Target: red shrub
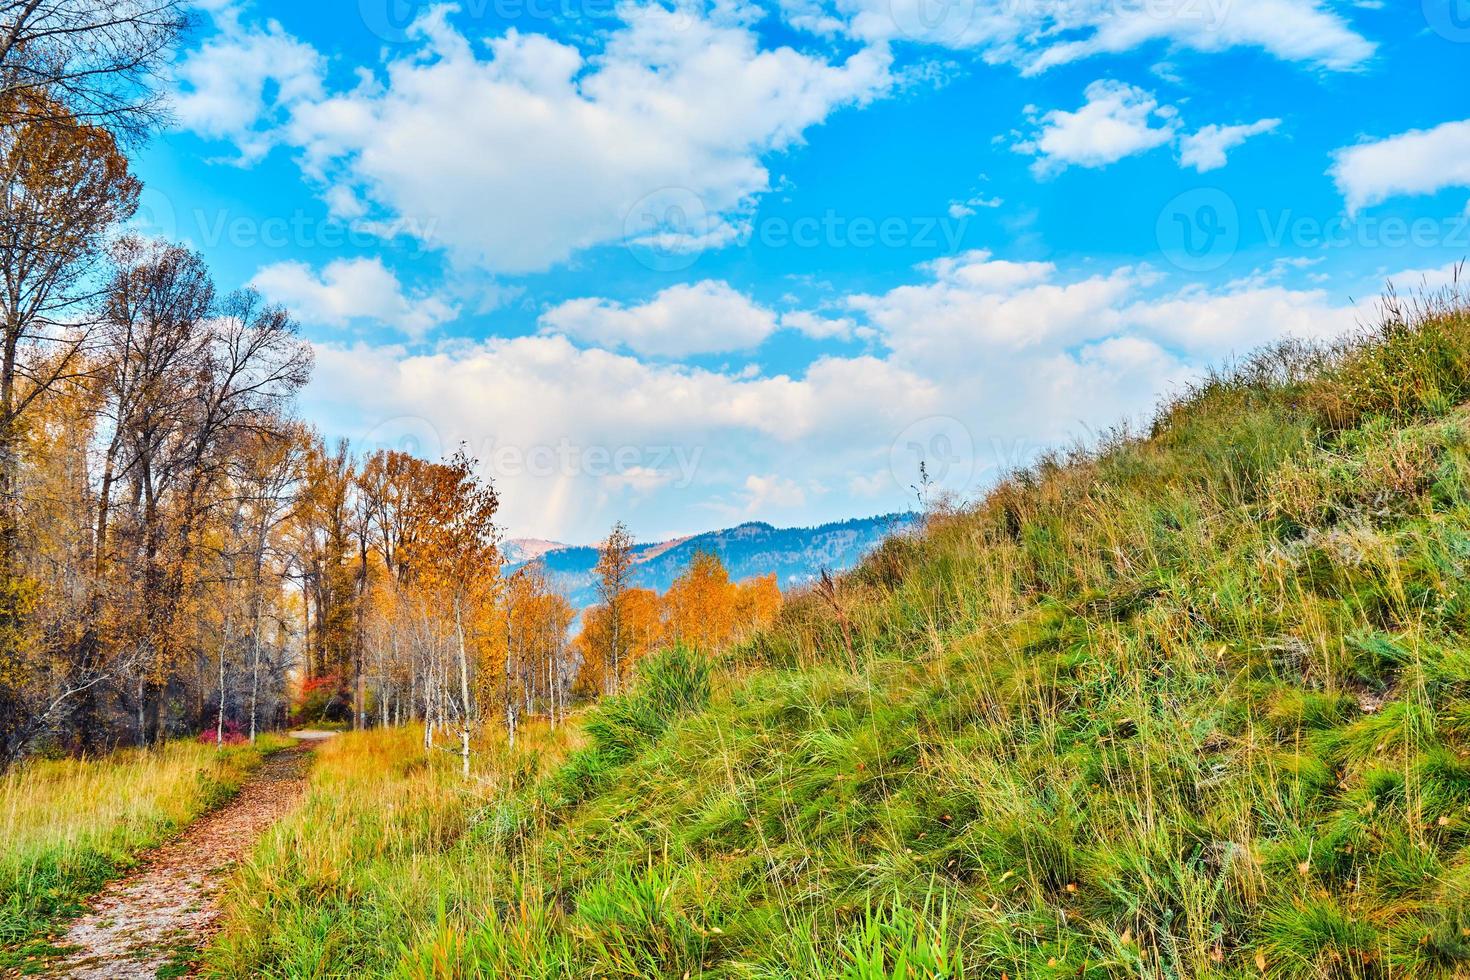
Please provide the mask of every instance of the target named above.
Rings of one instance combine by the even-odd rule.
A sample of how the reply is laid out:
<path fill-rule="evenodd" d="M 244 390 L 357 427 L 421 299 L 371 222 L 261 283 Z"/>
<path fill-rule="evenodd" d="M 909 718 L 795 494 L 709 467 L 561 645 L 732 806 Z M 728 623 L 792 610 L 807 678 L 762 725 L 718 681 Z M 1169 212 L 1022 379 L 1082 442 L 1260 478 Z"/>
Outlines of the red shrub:
<path fill-rule="evenodd" d="M 248 741 L 247 737 L 240 723 L 233 720 L 226 720 L 223 727 L 223 745 L 241 745 Z M 215 744 L 217 739 L 217 730 L 213 726 L 201 732 L 198 737 L 198 741 L 204 744 Z"/>

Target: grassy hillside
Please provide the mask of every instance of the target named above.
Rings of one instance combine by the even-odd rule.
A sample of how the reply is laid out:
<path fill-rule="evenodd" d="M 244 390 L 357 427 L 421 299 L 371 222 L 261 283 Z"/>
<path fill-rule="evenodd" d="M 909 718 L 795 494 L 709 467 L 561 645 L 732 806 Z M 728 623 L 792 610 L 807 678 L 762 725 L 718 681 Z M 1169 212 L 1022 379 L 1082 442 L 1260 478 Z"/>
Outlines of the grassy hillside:
<path fill-rule="evenodd" d="M 1448 299 L 1409 311 L 1390 304 L 1382 329 L 1330 352 L 1289 345 L 1261 353 L 1161 409 L 1150 431 L 1040 463 L 970 510 L 934 517 L 922 535 L 895 539 L 843 580 L 835 599 L 797 597 L 774 628 L 713 665 L 673 652 L 645 665 L 640 686 L 582 718 L 578 743 L 546 736 L 521 754 L 492 753 L 486 780 L 465 788 L 399 732 L 350 737 L 324 751 L 308 807 L 267 841 L 236 884 L 227 931 L 211 954 L 219 974 L 582 977 L 1451 977 L 1470 971 L 1470 314 Z"/>

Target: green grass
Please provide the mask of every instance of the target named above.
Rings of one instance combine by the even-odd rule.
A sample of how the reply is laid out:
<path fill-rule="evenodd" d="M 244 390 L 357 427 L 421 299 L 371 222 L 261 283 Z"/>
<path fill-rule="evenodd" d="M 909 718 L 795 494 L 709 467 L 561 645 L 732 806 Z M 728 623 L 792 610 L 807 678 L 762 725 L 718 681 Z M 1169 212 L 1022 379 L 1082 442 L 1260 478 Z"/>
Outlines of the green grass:
<path fill-rule="evenodd" d="M 463 788 L 405 732 L 349 737 L 322 756 L 307 809 L 263 845 L 231 891 L 229 926 L 207 958 L 217 975 L 473 977 L 1143 977 L 1402 978 L 1470 975 L 1470 394 L 1470 314 L 1449 301 L 1389 314 L 1383 329 L 1332 351 L 1280 346 L 1220 374 L 1161 410 L 1150 431 L 1038 463 L 973 507 L 934 516 L 921 536 L 892 541 L 841 582 L 836 601 L 796 596 L 773 627 L 710 665 L 675 652 L 648 663 L 633 691 L 600 704 L 581 722 L 583 744 L 494 756 L 495 780 Z"/>
<path fill-rule="evenodd" d="M 132 865 L 138 855 L 232 795 L 263 755 L 284 746 L 289 741 L 265 735 L 255 747 L 228 748 L 222 752 L 193 741 L 176 741 L 151 751 L 125 750 L 97 759 L 48 761 L 38 760 L 0 776 L 0 919 L 0 966 L 21 967 L 50 930 L 80 909 L 83 900 Z"/>

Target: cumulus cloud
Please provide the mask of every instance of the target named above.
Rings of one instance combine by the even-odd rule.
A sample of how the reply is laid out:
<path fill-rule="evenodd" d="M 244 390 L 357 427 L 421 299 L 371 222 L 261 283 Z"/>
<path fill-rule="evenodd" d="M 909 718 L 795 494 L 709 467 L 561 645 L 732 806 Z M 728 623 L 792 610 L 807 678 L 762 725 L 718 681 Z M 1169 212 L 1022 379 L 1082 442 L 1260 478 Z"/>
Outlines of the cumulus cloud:
<path fill-rule="evenodd" d="M 285 121 L 294 107 L 322 97 L 325 60 L 314 48 L 293 37 L 274 19 L 258 25 L 245 24 L 238 8 L 229 3 L 211 13 L 220 31 L 189 52 L 176 67 L 176 88 L 173 107 L 180 125 L 209 138 L 229 140 L 236 145 L 245 163 L 259 158 L 277 141 L 273 129 Z"/>
<path fill-rule="evenodd" d="M 1177 134 L 1177 113 L 1171 106 L 1161 106 L 1153 94 L 1136 86 L 1112 80 L 1098 80 L 1086 88 L 1084 105 L 1076 111 L 1052 110 L 1038 117 L 1036 134 L 1016 145 L 1016 151 L 1037 157 L 1032 170 L 1039 176 L 1055 175 L 1070 166 L 1097 168 L 1172 142 Z"/>
<path fill-rule="evenodd" d="M 857 325 L 851 317 L 824 317 L 805 310 L 797 310 L 781 314 L 780 324 L 783 328 L 794 330 L 810 338 L 820 340 L 849 340 L 855 337 L 866 337 L 871 335 L 871 330 Z"/>
<path fill-rule="evenodd" d="M 924 266 L 931 278 L 926 282 L 902 286 L 880 295 L 856 295 L 848 301 L 881 331 L 885 342 L 904 362 L 949 376 L 967 370 L 981 352 L 1019 352 L 1047 345 L 1065 346 L 1090 333 L 1106 333 L 1117 327 L 1116 308 L 1138 284 L 1139 272 L 1128 267 L 1074 281 L 1058 281 L 1057 268 L 1051 263 L 995 260 L 985 251 L 973 251 Z"/>
<path fill-rule="evenodd" d="M 1326 0 L 1183 0 L 1143 3 L 991 3 L 986 0 L 961 0 L 940 6 L 927 0 L 835 0 L 818 12 L 814 0 L 783 0 L 782 6 L 795 26 L 833 29 L 833 19 L 841 20 L 852 35 L 874 41 L 905 41 L 979 51 L 988 62 L 1013 64 L 1029 75 L 1101 54 L 1118 54 L 1155 41 L 1209 53 L 1237 47 L 1258 48 L 1279 59 L 1337 71 L 1358 69 L 1373 56 L 1376 46 L 1358 33 Z"/>
<path fill-rule="evenodd" d="M 285 305 L 304 321 L 330 327 L 344 327 L 358 323 L 384 326 L 416 338 L 421 337 L 436 326 L 454 319 L 458 310 L 444 299 L 431 295 L 407 295 L 396 275 L 377 258 L 336 259 L 317 272 L 304 263 L 293 261 L 272 264 L 259 270 L 249 283 L 272 301 Z"/>
<path fill-rule="evenodd" d="M 481 44 L 453 27 L 449 6 L 429 6 L 378 68 L 362 68 L 353 87 L 326 86 L 323 55 L 270 21 L 251 22 L 232 3 L 212 4 L 216 31 L 181 59 L 178 110 L 182 124 L 203 136 L 233 141 L 248 160 L 281 143 L 291 148 L 335 214 L 387 235 L 407 234 L 470 265 L 511 274 L 541 271 L 601 244 L 635 243 L 661 259 L 728 245 L 746 235 L 755 201 L 773 185 L 767 161 L 842 108 L 880 99 L 897 85 L 890 52 L 894 41 L 908 40 L 974 50 L 989 62 L 1015 64 L 1026 73 L 1159 40 L 1206 52 L 1251 45 L 1278 57 L 1336 70 L 1358 67 L 1374 50 L 1323 0 L 1214 0 L 1173 4 L 992 4 L 971 0 L 946 5 L 936 24 L 931 0 L 786 0 L 782 8 L 794 25 L 828 37 L 843 31 L 862 43 L 845 59 L 761 43 L 745 6 L 719 3 L 703 9 L 632 3 L 619 6 L 616 25 L 578 45 L 512 29 Z M 1081 111 L 1049 113 L 1034 138 L 1039 170 L 1101 165 L 1173 140 L 1171 110 L 1140 89 L 1108 82 Z M 1205 128 L 1186 147 L 1189 165 L 1211 167 L 1242 133 L 1237 127 Z M 957 200 L 957 215 L 985 205 Z"/>
<path fill-rule="evenodd" d="M 1410 131 L 1383 139 L 1363 143 L 1336 151 L 1330 172 L 1351 213 L 1399 195 L 1427 195 L 1452 187 L 1470 187 L 1470 120 L 1447 122 L 1430 129 Z"/>
<path fill-rule="evenodd" d="M 1014 145 L 1016 151 L 1037 157 L 1032 169 L 1041 178 L 1052 176 L 1071 166 L 1097 168 L 1167 145 L 1178 145 L 1180 164 L 1205 172 L 1225 166 L 1227 151 L 1244 143 L 1247 139 L 1277 129 L 1280 119 L 1263 119 L 1250 124 L 1224 126 L 1213 123 L 1186 135 L 1177 108 L 1160 102 L 1153 93 L 1134 85 L 1111 80 L 1099 80 L 1086 87 L 1084 105 L 1076 111 L 1052 110 L 1040 115 L 1033 107 L 1030 111 L 1036 132 Z"/>
<path fill-rule="evenodd" d="M 602 502 L 609 491 L 630 490 L 716 496 L 742 484 L 747 474 L 830 467 L 839 472 L 868 456 L 875 433 L 897 433 L 913 419 L 934 413 L 939 401 L 935 384 L 877 357 L 821 358 L 797 375 L 748 376 L 645 361 L 630 355 L 579 347 L 560 335 L 441 344 L 431 351 L 413 351 L 394 345 L 323 343 L 316 345 L 317 372 L 305 399 L 308 410 L 328 428 L 369 445 L 408 445 L 429 456 L 464 442 L 503 489 L 504 517 L 513 532 L 555 528 L 561 539 L 588 540 L 608 521 Z"/>
<path fill-rule="evenodd" d="M 1226 126 L 1210 124 L 1193 133 L 1180 138 L 1180 161 L 1182 165 L 1194 167 L 1196 171 L 1203 173 L 1226 166 L 1228 151 L 1242 144 L 1249 138 L 1274 131 L 1281 123 L 1281 119 L 1269 118 L 1250 124 Z"/>
<path fill-rule="evenodd" d="M 1462 261 L 1458 261 L 1441 266 L 1403 270 L 1385 277 L 1401 292 L 1423 291 L 1434 292 L 1450 288 L 1457 289 L 1463 292 L 1467 285 L 1466 271 Z"/>
<path fill-rule="evenodd" d="M 632 240 L 666 252 L 714 247 L 736 239 L 753 199 L 771 186 L 763 157 L 799 142 L 805 132 L 842 106 L 862 104 L 885 93 L 892 83 L 887 49 L 866 46 L 838 63 L 786 47 L 764 48 L 739 12 L 719 7 L 705 16 L 652 4 L 619 6 L 622 23 L 586 51 L 543 35 L 510 30 L 480 48 L 451 25 L 449 7 L 430 7 L 409 29 L 410 45 L 376 73 L 364 69 L 355 88 L 338 91 L 305 90 L 285 104 L 286 121 L 270 127 L 271 138 L 296 148 L 304 167 L 339 213 L 362 214 L 452 253 L 461 262 L 512 274 L 544 270 L 584 248 Z M 221 33 L 185 60 L 185 67 L 256 60 L 262 31 L 225 20 Z M 185 122 L 204 135 L 234 138 L 245 126 L 210 123 L 202 110 L 188 112 Z"/>
<path fill-rule="evenodd" d="M 746 499 L 743 510 L 747 516 L 767 514 L 774 510 L 799 508 L 807 503 L 807 493 L 795 480 L 774 474 L 758 475 L 747 476 L 744 485 Z"/>
<path fill-rule="evenodd" d="M 1273 340 L 1286 336 L 1307 340 L 1325 340 L 1348 334 L 1357 324 L 1356 308 L 1333 301 L 1324 290 L 1295 290 L 1273 285 L 1249 285 L 1217 293 L 1192 286 L 1165 298 L 1135 303 L 1121 312 L 1121 320 L 1196 357 L 1215 359 L 1232 354 L 1241 354 Z"/>
<path fill-rule="evenodd" d="M 1284 335 L 1324 338 L 1354 329 L 1356 311 L 1322 290 L 1292 290 L 1264 275 L 1216 289 L 1172 286 L 1156 271 L 1139 265 L 1078 272 L 1047 262 L 1012 262 L 979 250 L 921 266 L 912 282 L 878 294 L 850 296 L 844 317 L 775 315 L 777 326 L 843 321 L 870 337 L 870 354 L 821 357 L 803 371 L 775 374 L 740 368 L 705 369 L 594 347 L 608 336 L 573 338 L 564 333 L 442 344 L 430 350 L 343 343 L 321 344 L 308 408 L 338 432 L 394 432 L 396 424 L 418 442 L 449 448 L 464 439 L 501 486 L 511 530 L 588 541 L 619 511 L 624 517 L 646 503 L 657 514 L 698 499 L 731 502 L 721 516 L 787 514 L 787 519 L 814 520 L 856 505 L 901 507 L 910 501 L 909 432 L 962 433 L 975 448 L 975 474 L 1023 462 L 1026 454 L 1151 409 L 1158 398 L 1221 359 Z M 737 309 L 766 309 L 725 285 L 696 283 L 689 295 L 704 289 Z M 657 305 L 667 290 L 640 304 L 612 304 L 614 316 Z M 550 462 L 537 469 L 522 464 L 540 452 Z"/>
<path fill-rule="evenodd" d="M 560 334 L 582 342 L 612 349 L 624 349 L 651 356 L 679 359 L 697 355 L 754 350 L 778 330 L 791 330 L 814 340 L 845 341 L 870 338 L 874 331 L 846 316 L 826 316 L 800 309 L 778 313 L 758 303 L 723 281 L 708 280 L 668 287 L 644 303 L 626 304 L 599 297 L 584 297 L 562 302 L 541 315 L 539 322 L 542 334 Z"/>
<path fill-rule="evenodd" d="M 757 304 L 722 281 L 705 281 L 666 288 L 646 303 L 629 306 L 598 298 L 579 298 L 562 303 L 540 316 L 542 331 L 561 334 L 606 348 L 623 348 L 650 355 L 678 358 L 698 354 L 747 350 L 758 346 L 778 328 L 777 314 Z"/>
<path fill-rule="evenodd" d="M 952 219 L 960 220 L 972 216 L 981 208 L 989 209 L 998 208 L 1004 204 L 1004 200 L 999 197 L 986 197 L 981 194 L 967 199 L 950 201 L 946 211 Z"/>
<path fill-rule="evenodd" d="M 1008 357 L 1040 350 L 1068 349 L 1113 338 L 1146 338 L 1197 362 L 1251 349 L 1276 338 L 1325 339 L 1349 332 L 1356 323 L 1354 306 L 1333 303 L 1325 291 L 1293 289 L 1251 278 L 1214 291 L 1197 286 L 1162 292 L 1160 274 L 1144 266 L 1125 266 L 1084 277 L 1065 274 L 1052 263 L 1017 263 L 995 259 L 988 252 L 976 251 L 924 267 L 931 281 L 903 286 L 877 296 L 855 296 L 849 301 L 883 331 L 883 338 L 901 365 L 941 376 L 988 354 L 1004 352 Z"/>

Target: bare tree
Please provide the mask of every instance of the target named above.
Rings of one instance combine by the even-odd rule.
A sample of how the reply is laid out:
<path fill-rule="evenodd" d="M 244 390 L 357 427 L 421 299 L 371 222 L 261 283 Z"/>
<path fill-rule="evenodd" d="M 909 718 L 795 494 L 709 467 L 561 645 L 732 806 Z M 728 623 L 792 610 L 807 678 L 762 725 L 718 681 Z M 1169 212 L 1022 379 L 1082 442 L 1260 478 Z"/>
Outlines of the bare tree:
<path fill-rule="evenodd" d="M 611 693 L 616 693 L 620 685 L 621 669 L 621 656 L 623 648 L 623 600 L 630 583 L 633 560 L 633 537 L 623 522 L 618 521 L 600 549 L 596 570 L 599 577 L 598 589 L 601 600 L 608 612 L 610 626 L 607 662 L 610 668 L 609 681 Z"/>
<path fill-rule="evenodd" d="M 0 0 L 0 129 L 26 122 L 43 123 L 72 119 L 103 126 L 128 137 L 141 137 L 164 121 L 166 111 L 160 84 L 161 70 L 167 65 L 172 46 L 189 25 L 183 0 Z"/>
<path fill-rule="evenodd" d="M 129 238 L 116 247 L 116 271 L 108 289 L 102 327 L 106 354 L 99 374 L 112 431 L 104 449 L 96 519 L 96 561 L 100 580 L 114 561 L 122 562 L 140 615 L 129 618 L 119 639 L 135 648 L 135 709 L 139 743 L 150 741 L 150 709 L 157 709 L 157 692 L 150 689 L 172 645 L 166 613 L 167 548 L 174 540 L 167 531 L 175 488 L 185 472 L 187 417 L 193 412 L 193 382 L 206 345 L 207 323 L 216 305 L 213 284 L 201 257 L 181 247 Z M 125 510 L 118 547 L 114 548 L 114 492 L 123 487 Z"/>
<path fill-rule="evenodd" d="M 100 374 L 112 430 L 103 458 L 97 517 L 97 559 L 99 570 L 112 560 L 113 486 L 124 482 L 130 520 L 122 549 L 134 575 L 141 613 L 135 620 L 133 642 L 148 654 L 138 659 L 137 704 L 139 739 L 147 742 L 158 726 L 147 713 L 158 710 L 158 697 L 148 688 L 177 658 L 181 641 L 176 616 L 195 586 L 197 537 L 204 520 L 228 490 L 232 464 L 252 439 L 280 436 L 286 409 L 309 372 L 310 356 L 285 311 L 264 305 L 252 291 L 232 294 L 219 303 L 200 257 L 180 247 L 130 240 L 118 248 L 119 267 L 108 292 L 104 330 L 109 352 Z"/>

